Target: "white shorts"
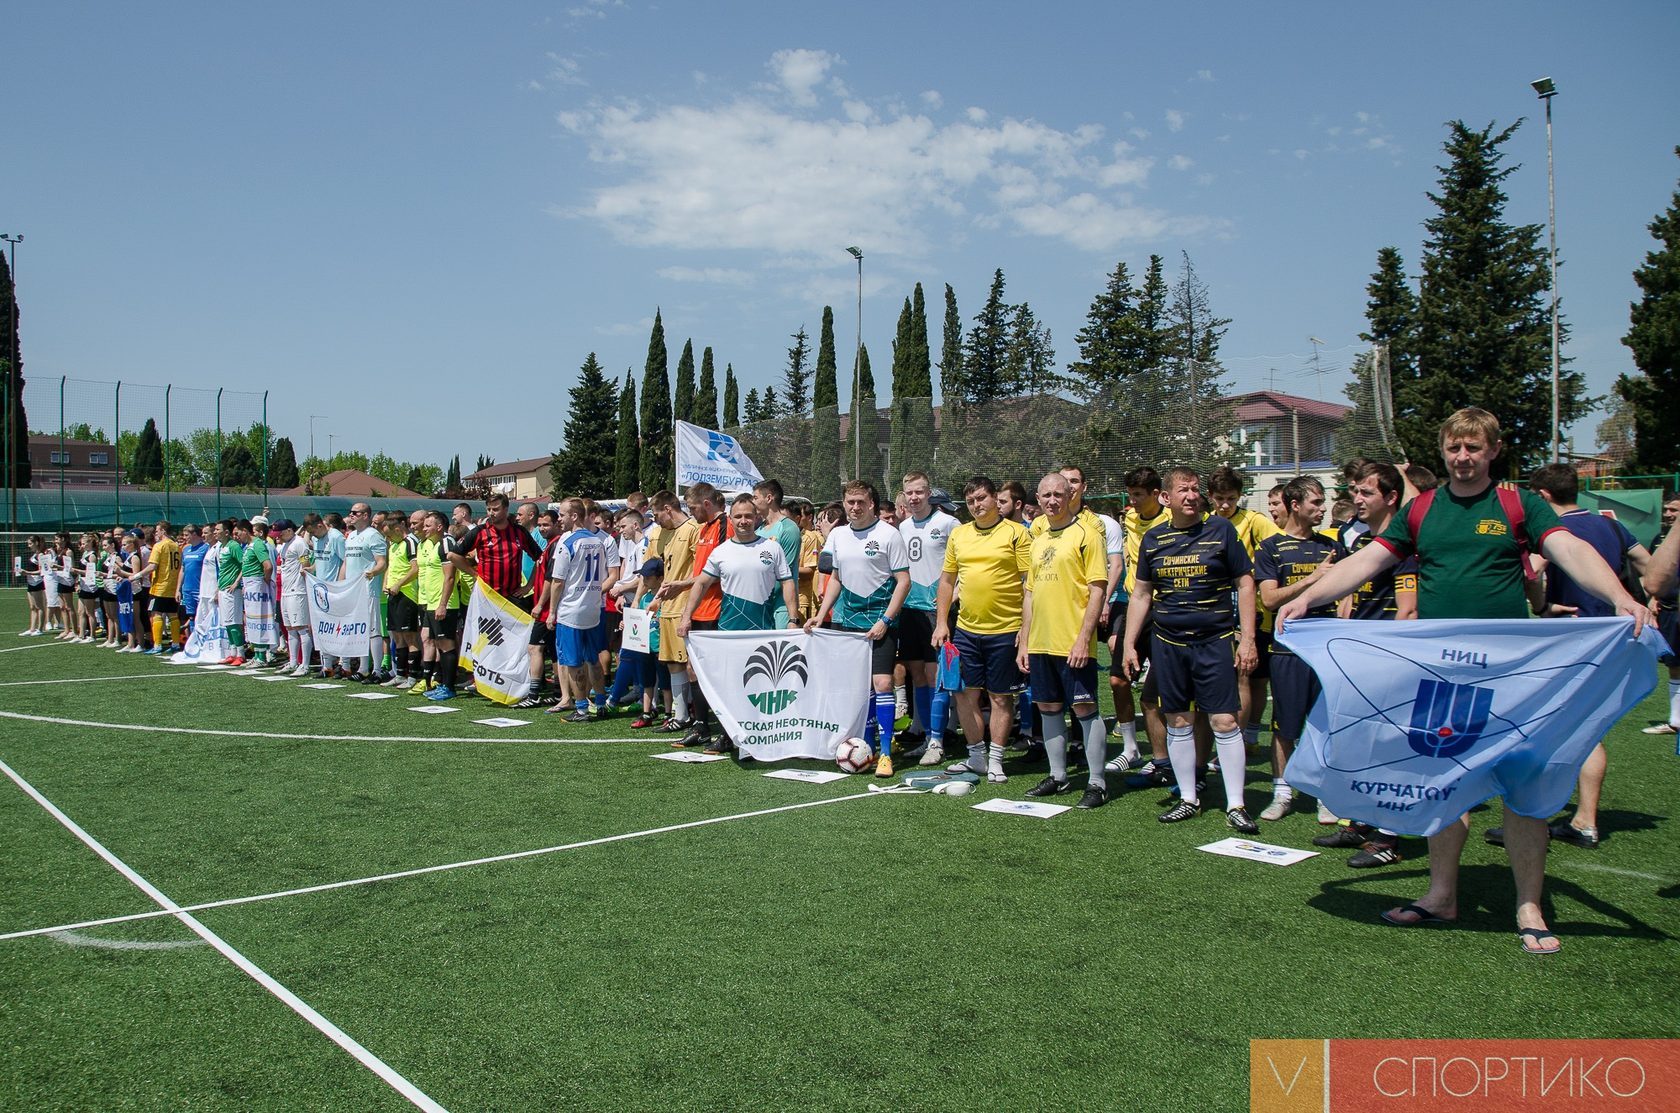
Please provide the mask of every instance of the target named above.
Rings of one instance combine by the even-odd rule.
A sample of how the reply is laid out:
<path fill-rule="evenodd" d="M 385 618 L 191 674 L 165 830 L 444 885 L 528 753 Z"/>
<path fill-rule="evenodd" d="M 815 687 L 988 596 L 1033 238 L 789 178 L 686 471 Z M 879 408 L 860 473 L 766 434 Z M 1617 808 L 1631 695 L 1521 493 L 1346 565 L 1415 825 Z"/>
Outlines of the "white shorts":
<path fill-rule="evenodd" d="M 223 626 L 242 624 L 244 620 L 243 595 L 239 587 L 229 590 L 218 590 L 217 602 Z"/>
<path fill-rule="evenodd" d="M 308 627 L 310 620 L 307 596 L 302 595 L 286 595 L 281 597 L 281 620 L 288 629 L 299 629 Z"/>

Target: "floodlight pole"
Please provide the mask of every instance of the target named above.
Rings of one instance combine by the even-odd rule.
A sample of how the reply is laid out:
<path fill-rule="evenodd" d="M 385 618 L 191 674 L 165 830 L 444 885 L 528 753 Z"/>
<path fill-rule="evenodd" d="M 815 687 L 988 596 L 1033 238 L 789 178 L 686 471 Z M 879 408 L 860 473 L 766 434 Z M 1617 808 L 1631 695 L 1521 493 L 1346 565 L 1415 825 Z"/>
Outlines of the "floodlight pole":
<path fill-rule="evenodd" d="M 1555 199 L 1555 182 L 1553 164 L 1552 98 L 1557 94 L 1556 86 L 1551 78 L 1545 77 L 1530 84 L 1545 105 L 1548 177 L 1549 252 L 1551 302 L 1551 460 L 1554 464 L 1560 460 L 1560 369 L 1559 328 Z"/>
<path fill-rule="evenodd" d="M 853 479 L 861 479 L 861 444 L 862 402 L 860 394 L 861 380 L 861 323 L 863 280 L 863 254 L 860 248 L 851 246 L 845 249 L 856 259 L 858 278 L 856 343 L 854 354 L 854 376 L 852 394 L 854 413 L 852 421 L 854 437 L 854 460 Z"/>
<path fill-rule="evenodd" d="M 24 238 L 22 234 L 0 233 L 0 239 L 7 243 L 10 260 L 10 278 L 13 290 L 9 311 L 11 315 L 10 328 L 12 340 L 7 380 L 5 384 L 4 431 L 5 477 L 7 510 L 7 535 L 16 531 L 17 511 L 16 487 L 19 470 L 16 465 L 17 446 L 14 440 L 15 406 L 16 384 L 22 383 L 18 366 L 19 358 L 17 283 L 15 256 L 16 247 Z M 6 563 L 6 579 L 10 582 L 12 562 L 8 559 Z M 25 451 L 27 454 L 27 437 L 25 437 Z"/>

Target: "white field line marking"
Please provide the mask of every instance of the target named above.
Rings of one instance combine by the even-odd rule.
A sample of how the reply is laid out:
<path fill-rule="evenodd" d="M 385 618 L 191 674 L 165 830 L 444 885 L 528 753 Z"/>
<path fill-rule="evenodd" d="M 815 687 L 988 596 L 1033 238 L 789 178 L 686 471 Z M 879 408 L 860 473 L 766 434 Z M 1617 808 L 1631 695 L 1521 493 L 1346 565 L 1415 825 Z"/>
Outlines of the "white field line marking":
<path fill-rule="evenodd" d="M 210 675 L 191 670 L 179 670 L 173 673 L 127 674 L 123 675 L 22 681 L 0 682 L 1 687 L 94 683 L 112 681 L 151 679 L 167 676 L 186 675 Z"/>
<path fill-rule="evenodd" d="M 1650 873 L 1603 865 L 1591 862 L 1574 862 L 1567 865 L 1576 868 L 1662 883 L 1671 881 L 1668 877 Z"/>
<path fill-rule="evenodd" d="M 503 746 L 519 744 L 549 744 L 578 745 L 657 742 L 658 738 L 512 738 L 502 735 L 488 735 L 481 737 L 447 737 L 425 736 L 280 733 L 267 731 L 243 731 L 87 721 L 6 711 L 0 711 L 0 718 L 100 729 L 204 736 L 294 740 L 396 742 L 482 743 Z"/>
<path fill-rule="evenodd" d="M 202 939 L 167 941 L 116 940 L 99 938 L 68 930 L 50 934 L 53 940 L 70 946 L 125 951 L 155 951 L 191 948 L 204 945 L 206 941 Z"/>
<path fill-rule="evenodd" d="M 193 913 L 426 875 L 477 866 L 531 858 L 780 813 L 875 797 L 870 791 L 850 795 L 786 805 L 564 844 L 291 889 L 182 906 L 175 910 L 131 914 L 0 934 L 2 941 L 157 918 L 176 913 Z"/>
<path fill-rule="evenodd" d="M 0 770 L 77 838 L 132 884 L 158 904 L 167 915 L 172 915 L 323 1034 L 355 1058 L 419 1109 L 447 1113 L 445 1109 L 366 1048 L 282 985 L 123 862 L 72 820 L 4 762 L 0 760 Z"/>
<path fill-rule="evenodd" d="M 59 641 L 55 639 L 50 641 L 3 649 L 0 649 L 0 653 L 7 653 L 35 649 L 44 648 L 56 645 L 60 646 L 78 644 L 67 641 Z"/>

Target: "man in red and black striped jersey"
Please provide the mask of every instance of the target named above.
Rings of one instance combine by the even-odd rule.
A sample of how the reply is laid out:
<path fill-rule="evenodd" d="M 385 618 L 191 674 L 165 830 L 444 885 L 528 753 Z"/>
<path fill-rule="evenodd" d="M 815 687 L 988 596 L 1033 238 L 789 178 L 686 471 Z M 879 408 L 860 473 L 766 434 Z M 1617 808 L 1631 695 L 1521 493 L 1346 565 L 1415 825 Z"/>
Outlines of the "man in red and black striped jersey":
<path fill-rule="evenodd" d="M 491 493 L 486 500 L 488 516 L 484 522 L 474 526 L 459 540 L 449 558 L 459 570 L 473 573 L 488 587 L 528 611 L 531 603 L 522 572 L 522 557 L 527 555 L 535 559 L 541 557 L 542 549 L 530 533 L 509 518 L 507 496 L 501 493 Z M 466 558 L 469 553 L 476 555 L 476 566 Z"/>

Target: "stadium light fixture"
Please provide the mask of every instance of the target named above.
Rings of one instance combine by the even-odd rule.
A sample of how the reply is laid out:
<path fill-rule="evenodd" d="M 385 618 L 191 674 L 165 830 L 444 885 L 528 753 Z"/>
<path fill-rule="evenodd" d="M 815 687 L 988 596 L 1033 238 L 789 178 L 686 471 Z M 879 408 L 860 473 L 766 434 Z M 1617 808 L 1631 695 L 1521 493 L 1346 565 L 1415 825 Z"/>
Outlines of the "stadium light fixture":
<path fill-rule="evenodd" d="M 1560 460 L 1560 367 L 1556 232 L 1555 185 L 1553 162 L 1552 100 L 1557 92 L 1555 82 L 1548 75 L 1530 83 L 1532 88 L 1545 105 L 1548 182 L 1549 259 L 1551 298 L 1551 461 L 1555 463 Z"/>

